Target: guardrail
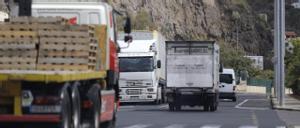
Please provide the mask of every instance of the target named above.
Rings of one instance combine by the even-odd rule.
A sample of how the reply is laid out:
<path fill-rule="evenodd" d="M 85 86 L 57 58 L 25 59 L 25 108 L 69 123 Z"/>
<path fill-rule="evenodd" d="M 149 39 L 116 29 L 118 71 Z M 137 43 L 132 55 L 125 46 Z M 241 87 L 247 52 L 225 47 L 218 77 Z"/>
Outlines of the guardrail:
<path fill-rule="evenodd" d="M 253 86 L 266 87 L 266 94 L 267 94 L 271 95 L 272 91 L 273 81 L 268 79 L 262 79 L 252 78 L 248 78 L 247 81 L 247 85 L 249 86 Z"/>

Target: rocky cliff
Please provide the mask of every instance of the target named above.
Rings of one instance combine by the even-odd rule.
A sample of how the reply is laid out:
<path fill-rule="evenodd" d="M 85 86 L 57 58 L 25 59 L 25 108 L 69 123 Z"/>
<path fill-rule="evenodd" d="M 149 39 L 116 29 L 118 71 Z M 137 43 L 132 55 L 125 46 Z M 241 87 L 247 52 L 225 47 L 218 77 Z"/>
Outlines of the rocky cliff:
<path fill-rule="evenodd" d="M 256 14 L 249 2 L 252 0 L 246 1 L 248 0 L 110 0 L 110 4 L 111 2 L 117 10 L 123 10 L 129 12 L 133 17 L 139 14 L 139 12 L 143 11 L 147 12 L 150 17 L 150 21 L 154 24 L 156 28 L 164 34 L 168 39 L 173 40 L 216 40 L 227 43 L 235 47 L 237 46 L 245 51 L 250 55 L 268 55 L 272 48 L 272 38 L 270 26 L 262 15 Z M 139 17 L 134 17 L 137 22 Z"/>
<path fill-rule="evenodd" d="M 266 4 L 260 2 L 261 0 L 105 0 L 114 6 L 116 10 L 123 11 L 127 11 L 133 18 L 135 24 L 141 24 L 139 25 L 133 25 L 137 28 L 145 28 L 156 29 L 161 32 L 170 40 L 216 40 L 225 43 L 233 48 L 238 48 L 244 50 L 249 55 L 262 55 L 267 56 L 271 54 L 272 48 L 272 31 L 271 33 L 272 24 L 268 23 L 268 16 L 271 14 L 265 15 L 260 15 L 265 11 L 260 11 L 266 9 L 270 12 L 270 0 L 262 0 L 267 1 L 268 6 L 264 8 Z M 0 0 L 0 10 L 7 10 L 3 3 L 4 0 Z M 256 5 L 260 4 L 260 6 Z"/>

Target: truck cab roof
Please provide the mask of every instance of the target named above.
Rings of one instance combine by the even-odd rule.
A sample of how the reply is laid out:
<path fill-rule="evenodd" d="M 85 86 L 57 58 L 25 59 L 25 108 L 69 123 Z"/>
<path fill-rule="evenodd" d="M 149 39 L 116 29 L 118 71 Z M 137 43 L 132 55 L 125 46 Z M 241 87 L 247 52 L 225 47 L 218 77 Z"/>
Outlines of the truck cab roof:
<path fill-rule="evenodd" d="M 229 68 L 224 68 L 222 74 L 235 74 L 234 70 Z"/>
<path fill-rule="evenodd" d="M 155 53 L 153 52 L 130 52 L 126 53 L 120 53 L 119 52 L 118 57 L 151 57 L 155 55 Z"/>

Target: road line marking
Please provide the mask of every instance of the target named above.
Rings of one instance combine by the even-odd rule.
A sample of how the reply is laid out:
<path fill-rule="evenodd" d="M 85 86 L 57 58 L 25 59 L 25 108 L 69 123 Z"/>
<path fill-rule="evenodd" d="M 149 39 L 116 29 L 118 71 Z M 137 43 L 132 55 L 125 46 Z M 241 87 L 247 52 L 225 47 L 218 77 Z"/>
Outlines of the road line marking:
<path fill-rule="evenodd" d="M 172 124 L 174 125 L 170 125 L 164 128 L 184 128 L 185 125 L 177 124 Z"/>
<path fill-rule="evenodd" d="M 128 109 L 135 108 L 135 106 L 120 106 L 120 109 Z"/>
<path fill-rule="evenodd" d="M 168 108 L 168 105 L 164 104 L 166 105 L 161 105 L 160 104 L 159 109 Z"/>
<path fill-rule="evenodd" d="M 256 116 L 254 111 L 252 109 L 251 116 L 253 120 L 253 124 L 255 125 L 259 125 L 258 124 L 257 116 Z"/>
<path fill-rule="evenodd" d="M 275 128 L 287 128 L 284 126 L 278 126 Z"/>
<path fill-rule="evenodd" d="M 199 128 L 220 128 L 222 126 L 220 125 L 205 125 L 201 127 Z"/>
<path fill-rule="evenodd" d="M 259 128 L 256 126 L 241 126 L 238 128 Z"/>
<path fill-rule="evenodd" d="M 251 107 L 241 107 L 241 106 L 250 100 L 267 100 L 265 99 L 245 99 L 244 101 L 236 105 L 235 108 L 240 109 L 254 110 L 269 110 L 269 108 L 265 108 Z"/>
<path fill-rule="evenodd" d="M 238 108 L 242 105 L 248 101 L 248 99 L 247 99 L 242 102 L 236 105 L 235 108 Z"/>
<path fill-rule="evenodd" d="M 135 125 L 134 125 L 126 127 L 124 128 L 145 128 L 151 126 L 150 124 L 137 124 Z"/>

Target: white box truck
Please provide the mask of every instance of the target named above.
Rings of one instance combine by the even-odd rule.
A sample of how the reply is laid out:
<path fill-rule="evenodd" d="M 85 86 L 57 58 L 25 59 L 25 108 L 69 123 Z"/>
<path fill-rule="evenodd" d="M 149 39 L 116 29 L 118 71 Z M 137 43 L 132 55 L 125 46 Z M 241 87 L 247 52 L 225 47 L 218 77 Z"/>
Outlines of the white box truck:
<path fill-rule="evenodd" d="M 165 77 L 165 39 L 159 32 L 155 31 L 134 31 L 132 33 L 133 41 L 129 44 L 125 43 L 122 39 L 118 41 L 121 48 L 121 52 L 117 55 L 119 56 L 120 70 L 119 84 L 120 90 L 120 102 L 152 102 L 159 103 L 164 101 L 164 89 L 166 84 Z M 125 36 L 121 34 L 120 37 Z"/>
<path fill-rule="evenodd" d="M 167 76 L 167 91 L 166 93 L 170 111 L 177 111 L 181 110 L 181 106 L 204 106 L 204 111 L 216 111 L 218 104 L 218 99 L 219 91 L 218 93 L 219 83 L 219 74 L 222 70 L 219 61 L 219 47 L 216 42 L 212 41 L 166 41 L 166 54 L 167 52 L 166 60 L 167 68 L 166 72 Z"/>

